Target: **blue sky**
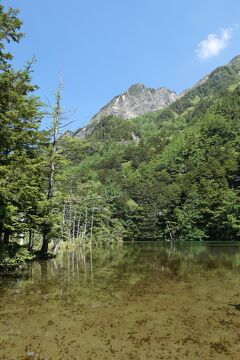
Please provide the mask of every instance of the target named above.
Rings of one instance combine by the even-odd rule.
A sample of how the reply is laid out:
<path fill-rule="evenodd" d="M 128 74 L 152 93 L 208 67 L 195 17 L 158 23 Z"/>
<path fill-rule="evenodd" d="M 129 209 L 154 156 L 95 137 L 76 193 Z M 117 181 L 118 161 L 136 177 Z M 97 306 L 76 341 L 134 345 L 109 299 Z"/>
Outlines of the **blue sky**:
<path fill-rule="evenodd" d="M 15 64 L 20 67 L 35 54 L 38 63 L 34 66 L 33 81 L 40 86 L 39 94 L 44 102 L 48 99 L 51 103 L 57 86 L 60 73 L 62 72 L 64 81 L 63 102 L 64 108 L 74 122 L 71 127 L 75 129 L 86 123 L 95 113 L 113 97 L 125 91 L 134 83 L 141 82 L 150 87 L 166 87 L 178 93 L 191 86 L 201 78 L 218 66 L 226 63 L 234 56 L 240 54 L 240 0 L 203 0 L 199 1 L 187 0 L 71 0 L 1 0 L 2 5 L 20 8 L 20 16 L 24 23 L 23 29 L 27 37 L 18 45 L 11 48 L 15 55 Z"/>

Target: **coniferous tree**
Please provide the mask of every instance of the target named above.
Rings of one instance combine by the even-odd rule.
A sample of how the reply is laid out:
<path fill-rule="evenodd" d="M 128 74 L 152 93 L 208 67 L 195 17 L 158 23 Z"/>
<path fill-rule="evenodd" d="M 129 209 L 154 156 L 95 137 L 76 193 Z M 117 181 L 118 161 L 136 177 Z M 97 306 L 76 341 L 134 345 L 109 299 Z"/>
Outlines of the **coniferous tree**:
<path fill-rule="evenodd" d="M 43 159 L 41 153 L 40 148 L 47 140 L 45 133 L 40 131 L 39 128 L 42 117 L 41 104 L 38 98 L 32 95 L 36 88 L 31 82 L 31 62 L 21 70 L 15 70 L 12 65 L 11 61 L 14 56 L 5 50 L 7 42 L 19 42 L 23 36 L 20 30 L 21 26 L 21 22 L 18 18 L 18 11 L 10 8 L 7 12 L 0 5 L 0 237 L 1 241 L 8 243 L 11 236 L 36 226 L 33 222 L 33 209 L 37 209 L 37 203 L 43 194 L 41 192 L 41 176 Z"/>

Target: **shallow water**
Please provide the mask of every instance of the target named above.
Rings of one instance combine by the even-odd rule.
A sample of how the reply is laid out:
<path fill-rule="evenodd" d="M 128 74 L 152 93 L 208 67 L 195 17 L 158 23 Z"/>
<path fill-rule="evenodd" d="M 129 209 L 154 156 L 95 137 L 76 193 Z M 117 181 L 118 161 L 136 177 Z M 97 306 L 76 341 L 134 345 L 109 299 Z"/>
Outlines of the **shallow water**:
<path fill-rule="evenodd" d="M 73 251 L 66 251 L 59 255 L 56 259 L 28 264 L 23 270 L 0 276 L 0 360 L 37 359 L 56 359 L 62 360 L 87 359 L 235 359 L 240 359 L 240 311 L 234 305 L 240 304 L 240 244 L 197 244 L 174 246 L 167 244 L 146 243 L 142 244 L 126 244 L 112 248 L 83 249 L 79 248 Z"/>

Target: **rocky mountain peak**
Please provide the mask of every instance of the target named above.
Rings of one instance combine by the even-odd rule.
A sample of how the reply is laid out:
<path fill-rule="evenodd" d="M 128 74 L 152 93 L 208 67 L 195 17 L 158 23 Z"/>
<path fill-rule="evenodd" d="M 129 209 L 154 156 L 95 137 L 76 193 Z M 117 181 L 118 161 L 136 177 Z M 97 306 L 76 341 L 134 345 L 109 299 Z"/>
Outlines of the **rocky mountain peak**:
<path fill-rule="evenodd" d="M 127 93 L 133 96 L 136 96 L 137 95 L 146 89 L 145 85 L 141 83 L 136 83 L 138 84 L 134 84 L 128 89 Z"/>
<path fill-rule="evenodd" d="M 120 95 L 115 97 L 100 110 L 91 120 L 93 122 L 99 122 L 101 118 L 110 115 L 120 117 L 126 119 L 133 118 L 144 114 L 148 112 L 153 112 L 159 110 L 175 101 L 177 97 L 176 93 L 165 88 L 154 89 L 152 88 L 147 88 L 143 83 L 138 83 L 133 85 L 124 93 Z"/>
<path fill-rule="evenodd" d="M 94 129 L 95 126 L 103 117 L 112 116 L 120 117 L 124 119 L 134 118 L 135 117 L 159 110 L 171 104 L 170 110 L 180 113 L 185 111 L 197 101 L 207 96 L 218 96 L 229 88 L 233 89 L 239 85 L 240 73 L 240 55 L 236 55 L 227 65 L 220 66 L 204 77 L 192 87 L 184 91 L 178 97 L 176 93 L 165 88 L 160 88 L 156 89 L 147 87 L 141 83 L 137 83 L 130 86 L 128 90 L 122 94 L 115 97 L 98 112 L 91 120 L 90 124 L 76 131 L 74 135 L 84 138 L 89 136 Z"/>

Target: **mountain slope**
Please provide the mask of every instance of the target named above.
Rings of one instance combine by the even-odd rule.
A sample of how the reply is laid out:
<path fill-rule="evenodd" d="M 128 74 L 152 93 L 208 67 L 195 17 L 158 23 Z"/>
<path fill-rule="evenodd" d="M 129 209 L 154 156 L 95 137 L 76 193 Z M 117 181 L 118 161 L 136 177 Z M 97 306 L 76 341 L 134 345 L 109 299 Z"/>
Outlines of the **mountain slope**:
<path fill-rule="evenodd" d="M 120 239 L 133 240 L 199 240 L 240 240 L 240 83 L 240 58 L 236 57 L 226 66 L 218 68 L 166 109 L 146 114 L 133 119 L 124 119 L 111 116 L 103 118 L 97 123 L 93 123 L 86 128 L 88 132 L 87 139 L 83 140 L 77 137 L 65 137 L 64 142 L 64 153 L 71 166 L 68 165 L 66 181 L 61 184 L 66 197 L 74 197 L 74 212 L 81 214 L 83 233 L 94 234 L 94 241 L 106 243 Z M 93 214 L 94 208 L 94 222 L 88 214 Z M 73 223 L 72 233 L 76 227 Z"/>
<path fill-rule="evenodd" d="M 102 119 L 109 116 L 114 116 L 119 117 L 123 119 L 129 119 L 134 118 L 140 115 L 144 115 L 145 113 L 154 112 L 163 108 L 169 105 L 174 102 L 177 98 L 176 93 L 164 88 L 155 89 L 146 87 L 142 84 L 138 83 L 130 87 L 127 92 L 115 97 L 108 103 L 95 115 L 94 115 L 90 121 L 90 125 L 80 129 L 75 132 L 75 136 L 83 138 L 87 137 L 91 133 L 91 129 Z"/>
<path fill-rule="evenodd" d="M 128 91 L 118 96 L 113 99 L 98 112 L 90 121 L 97 122 L 103 117 L 111 115 L 120 117 L 126 119 L 133 118 L 146 113 L 155 111 L 159 110 L 175 101 L 177 97 L 176 93 L 164 88 L 155 89 L 151 88 L 147 88 L 142 84 L 139 83 L 131 86 Z"/>
<path fill-rule="evenodd" d="M 240 56 L 236 56 L 226 65 L 217 68 L 209 74 L 202 79 L 195 85 L 192 88 L 185 91 L 181 94 L 177 100 L 170 108 L 174 111 L 180 115 L 189 109 L 191 109 L 198 104 L 200 100 L 208 97 L 209 98 L 221 95 L 229 89 L 232 90 L 240 83 Z"/>
<path fill-rule="evenodd" d="M 233 91 L 236 86 L 240 83 L 240 56 L 236 56 L 226 65 L 219 67 L 199 81 L 191 88 L 181 93 L 179 97 L 173 92 L 164 88 L 156 89 L 145 88 L 143 84 L 136 84 L 129 88 L 127 92 L 114 98 L 106 105 L 93 117 L 88 125 L 77 130 L 73 135 L 82 138 L 88 138 L 94 132 L 96 125 L 104 118 L 113 116 L 125 119 L 136 118 L 136 123 L 139 119 L 135 117 L 141 116 L 142 121 L 148 121 L 152 119 L 157 123 L 166 120 L 173 120 L 184 115 L 185 121 L 189 121 L 194 117 L 198 117 L 199 113 L 202 113 L 204 109 L 211 104 L 216 96 L 219 96 L 229 90 Z"/>

